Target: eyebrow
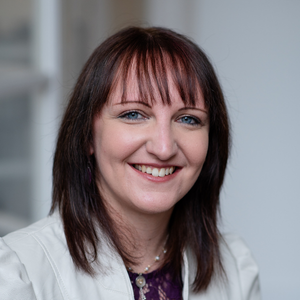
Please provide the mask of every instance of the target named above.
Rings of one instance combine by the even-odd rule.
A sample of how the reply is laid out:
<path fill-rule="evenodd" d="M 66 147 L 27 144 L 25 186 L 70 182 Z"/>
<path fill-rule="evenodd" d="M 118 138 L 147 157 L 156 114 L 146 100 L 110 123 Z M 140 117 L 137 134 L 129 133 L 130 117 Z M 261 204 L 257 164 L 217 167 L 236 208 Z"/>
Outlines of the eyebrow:
<path fill-rule="evenodd" d="M 140 104 L 145 106 L 151 108 L 151 106 L 149 104 L 142 101 L 137 101 L 139 100 L 135 101 L 125 101 L 127 100 L 120 102 L 113 105 L 122 105 L 134 103 L 136 104 Z"/>
<path fill-rule="evenodd" d="M 204 112 L 204 113 L 208 113 L 208 111 L 206 110 L 194 107 L 185 107 L 187 106 L 184 107 L 179 109 L 179 111 L 184 110 L 190 109 L 194 110 L 198 110 Z"/>
<path fill-rule="evenodd" d="M 147 107 L 151 108 L 151 106 L 149 104 L 142 101 L 137 100 L 135 101 L 125 101 L 127 100 L 120 102 L 113 105 L 122 105 L 134 103 L 143 105 Z M 187 106 L 180 108 L 179 111 L 190 109 L 194 110 L 198 110 L 204 112 L 204 113 L 208 113 L 208 111 L 206 111 L 206 110 L 194 107 L 188 107 Z"/>

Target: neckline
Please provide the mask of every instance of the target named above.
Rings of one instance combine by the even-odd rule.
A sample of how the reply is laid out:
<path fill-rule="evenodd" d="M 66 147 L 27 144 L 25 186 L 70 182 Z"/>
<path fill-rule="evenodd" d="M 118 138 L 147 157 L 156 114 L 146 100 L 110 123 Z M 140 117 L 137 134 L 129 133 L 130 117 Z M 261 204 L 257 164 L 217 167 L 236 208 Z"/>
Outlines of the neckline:
<path fill-rule="evenodd" d="M 161 267 L 150 272 L 144 273 L 140 273 L 132 272 L 128 270 L 127 271 L 130 277 L 135 278 L 141 275 L 146 279 L 151 279 L 162 274 L 164 274 L 171 270 L 169 264 L 166 264 Z"/>

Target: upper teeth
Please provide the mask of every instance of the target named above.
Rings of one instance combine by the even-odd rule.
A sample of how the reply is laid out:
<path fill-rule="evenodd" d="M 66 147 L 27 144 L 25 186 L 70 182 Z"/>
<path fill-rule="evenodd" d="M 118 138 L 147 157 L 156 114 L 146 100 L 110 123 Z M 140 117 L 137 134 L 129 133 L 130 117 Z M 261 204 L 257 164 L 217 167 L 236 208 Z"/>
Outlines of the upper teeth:
<path fill-rule="evenodd" d="M 163 177 L 167 175 L 169 175 L 173 173 L 175 169 L 175 167 L 161 168 L 153 168 L 148 166 L 135 164 L 134 167 L 140 171 L 144 173 L 146 173 L 150 174 L 155 177 Z"/>

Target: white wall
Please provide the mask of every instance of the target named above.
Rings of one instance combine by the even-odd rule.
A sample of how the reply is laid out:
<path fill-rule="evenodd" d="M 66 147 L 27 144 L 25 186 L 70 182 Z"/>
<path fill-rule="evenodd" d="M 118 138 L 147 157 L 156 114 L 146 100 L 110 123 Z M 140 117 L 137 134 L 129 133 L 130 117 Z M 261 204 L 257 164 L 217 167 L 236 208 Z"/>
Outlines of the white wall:
<path fill-rule="evenodd" d="M 227 100 L 232 123 L 233 143 L 232 153 L 222 198 L 223 218 L 224 230 L 236 232 L 243 236 L 252 250 L 260 266 L 263 300 L 300 299 L 300 214 L 300 194 L 299 190 L 300 150 L 300 101 L 299 97 L 300 73 L 300 2 L 289 0 L 282 1 L 278 0 L 227 1 L 219 0 L 187 1 L 156 1 L 148 1 L 148 21 L 150 25 L 171 27 L 189 35 L 200 45 L 210 57 L 218 72 Z"/>

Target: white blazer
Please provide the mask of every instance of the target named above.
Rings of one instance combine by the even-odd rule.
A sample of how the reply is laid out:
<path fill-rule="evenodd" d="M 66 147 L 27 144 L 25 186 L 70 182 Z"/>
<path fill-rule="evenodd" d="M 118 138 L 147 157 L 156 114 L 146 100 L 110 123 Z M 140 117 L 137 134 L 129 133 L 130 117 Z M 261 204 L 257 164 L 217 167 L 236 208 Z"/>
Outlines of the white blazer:
<path fill-rule="evenodd" d="M 132 286 L 126 269 L 119 255 L 113 251 L 104 243 L 99 251 L 99 261 L 101 261 L 101 271 L 93 278 L 75 268 L 68 250 L 61 220 L 58 212 L 28 227 L 10 234 L 0 239 L 0 300 L 7 300 L 117 300 L 133 300 L 134 298 Z M 183 283 L 183 300 L 259 300 L 260 296 L 257 266 L 250 252 L 241 239 L 233 235 L 224 235 L 225 242 L 221 242 L 221 252 L 224 266 L 227 276 L 227 280 L 221 280 L 217 277 L 213 279 L 207 290 L 200 293 L 193 293 L 191 287 L 195 272 L 195 263 L 191 254 L 187 250 L 184 255 L 184 263 L 182 275 Z"/>

